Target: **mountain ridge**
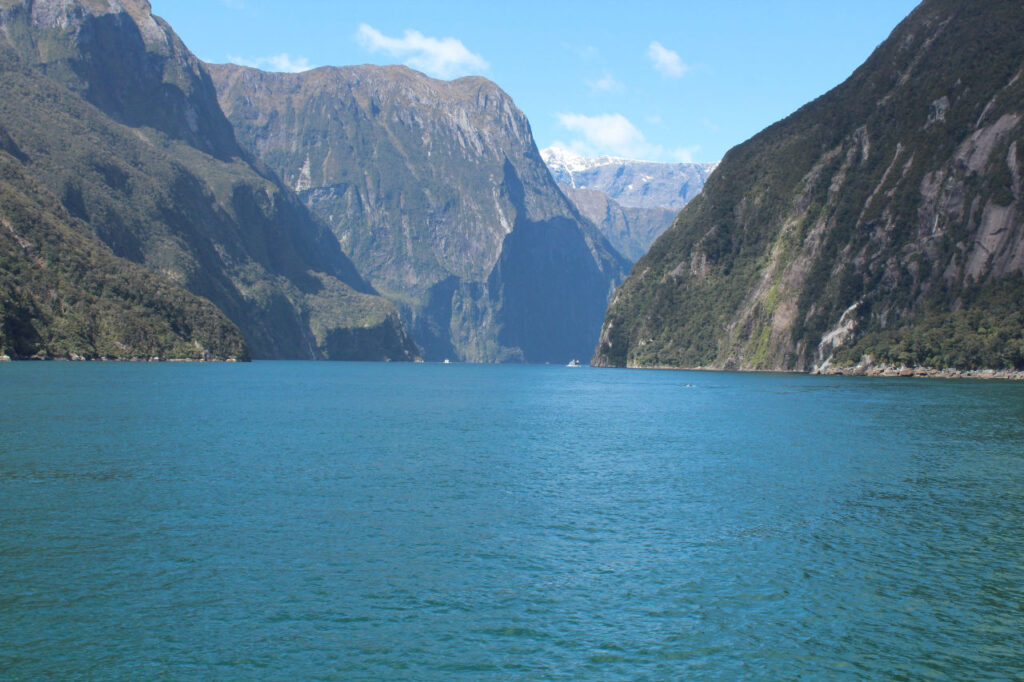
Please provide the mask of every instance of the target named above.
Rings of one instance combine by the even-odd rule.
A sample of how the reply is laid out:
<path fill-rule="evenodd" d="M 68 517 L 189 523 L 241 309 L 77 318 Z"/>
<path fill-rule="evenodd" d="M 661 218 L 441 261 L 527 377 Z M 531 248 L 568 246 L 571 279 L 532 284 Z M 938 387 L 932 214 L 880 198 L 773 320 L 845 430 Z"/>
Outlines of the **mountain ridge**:
<path fill-rule="evenodd" d="M 559 183 L 559 187 L 565 195 L 576 207 L 583 216 L 593 222 L 616 249 L 622 254 L 634 262 L 644 255 L 654 240 L 672 224 L 676 214 L 674 210 L 667 208 L 642 208 L 622 206 L 603 192 L 595 189 L 577 188 Z"/>

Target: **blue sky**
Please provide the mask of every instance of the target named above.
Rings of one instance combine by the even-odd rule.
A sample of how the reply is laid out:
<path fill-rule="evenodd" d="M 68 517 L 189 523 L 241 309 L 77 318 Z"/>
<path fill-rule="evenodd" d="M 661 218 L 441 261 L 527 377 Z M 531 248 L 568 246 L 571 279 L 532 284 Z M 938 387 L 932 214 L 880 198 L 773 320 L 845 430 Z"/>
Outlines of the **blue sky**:
<path fill-rule="evenodd" d="M 303 0 L 152 0 L 154 13 L 166 19 L 193 51 L 204 61 L 245 63 L 269 70 L 292 70 L 329 65 L 405 63 L 440 79 L 482 74 L 499 84 L 528 116 L 539 147 L 558 143 L 588 155 L 607 154 L 662 161 L 717 161 L 732 147 L 843 81 L 917 4 L 916 0 L 777 0 L 773 2 L 664 0 L 631 3 L 521 0 L 515 4 L 459 1 L 439 2 Z"/>

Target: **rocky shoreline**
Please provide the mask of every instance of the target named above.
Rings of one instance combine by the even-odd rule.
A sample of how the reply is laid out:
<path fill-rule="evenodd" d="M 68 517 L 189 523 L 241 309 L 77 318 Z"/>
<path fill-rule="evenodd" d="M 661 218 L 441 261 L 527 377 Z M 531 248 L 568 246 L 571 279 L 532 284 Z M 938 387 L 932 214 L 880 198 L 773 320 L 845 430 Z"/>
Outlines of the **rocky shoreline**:
<path fill-rule="evenodd" d="M 857 376 L 880 377 L 966 379 L 983 379 L 1024 380 L 1024 370 L 993 369 L 963 370 L 952 368 L 945 368 L 941 369 L 932 367 L 898 365 L 882 363 L 867 362 L 863 361 L 857 365 L 842 367 L 827 365 L 814 370 L 811 374 L 834 376 Z"/>
<path fill-rule="evenodd" d="M 878 363 L 871 358 L 869 362 L 862 361 L 859 365 L 840 367 L 827 363 L 809 372 L 790 370 L 729 369 L 718 367 L 688 367 L 656 366 L 630 367 L 630 369 L 717 372 L 732 372 L 778 374 L 804 374 L 828 376 L 845 376 L 899 378 L 981 379 L 992 379 L 1024 381 L 1024 370 L 990 369 L 964 370 L 953 368 L 938 369 L 933 367 L 912 366 Z"/>
<path fill-rule="evenodd" d="M 50 361 L 93 362 L 226 362 L 231 363 L 244 361 L 233 357 L 224 359 L 212 357 L 194 358 L 167 358 L 158 356 L 146 357 L 132 357 L 128 358 L 99 356 L 84 356 L 73 352 L 63 356 L 57 356 L 47 355 L 27 357 L 14 357 L 4 354 L 0 355 L 0 362 L 39 361 L 45 362 Z"/>

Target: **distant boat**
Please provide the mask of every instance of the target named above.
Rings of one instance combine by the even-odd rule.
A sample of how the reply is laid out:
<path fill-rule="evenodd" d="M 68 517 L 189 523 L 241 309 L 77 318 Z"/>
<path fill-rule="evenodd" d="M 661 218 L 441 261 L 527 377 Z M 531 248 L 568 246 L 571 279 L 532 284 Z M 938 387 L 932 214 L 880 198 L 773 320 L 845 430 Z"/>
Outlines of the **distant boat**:
<path fill-rule="evenodd" d="M 577 359 L 572 359 L 567 365 L 567 367 L 580 367 L 582 366 L 579 360 Z"/>
<path fill-rule="evenodd" d="M 445 360 L 444 358 L 443 364 L 450 364 L 450 361 L 447 357 Z"/>

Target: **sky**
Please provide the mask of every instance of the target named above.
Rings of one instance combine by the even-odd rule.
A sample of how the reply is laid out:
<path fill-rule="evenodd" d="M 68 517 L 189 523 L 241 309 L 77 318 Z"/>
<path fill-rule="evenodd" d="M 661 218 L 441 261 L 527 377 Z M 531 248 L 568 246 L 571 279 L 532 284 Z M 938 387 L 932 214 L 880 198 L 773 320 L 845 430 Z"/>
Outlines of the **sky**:
<path fill-rule="evenodd" d="M 711 162 L 720 160 L 726 151 L 845 80 L 917 4 L 916 0 L 716 0 L 661 0 L 622 2 L 559 0 L 521 0 L 517 2 L 366 0 L 152 0 L 153 12 L 167 20 L 197 57 L 211 63 L 235 62 L 273 71 L 299 71 L 314 67 L 365 64 L 406 64 L 431 76 L 447 80 L 468 75 L 486 76 L 505 90 L 528 117 L 539 148 L 558 144 L 590 157 L 602 154 L 657 161 Z"/>

